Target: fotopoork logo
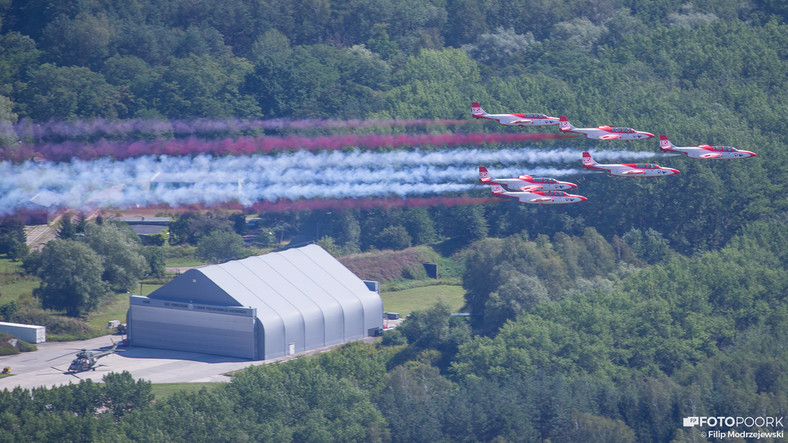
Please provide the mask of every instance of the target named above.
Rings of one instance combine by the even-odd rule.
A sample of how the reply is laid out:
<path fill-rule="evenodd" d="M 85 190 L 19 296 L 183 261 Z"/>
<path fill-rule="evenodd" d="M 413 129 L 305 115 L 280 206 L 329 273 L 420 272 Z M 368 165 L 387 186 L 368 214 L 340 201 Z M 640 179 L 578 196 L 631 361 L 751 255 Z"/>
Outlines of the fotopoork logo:
<path fill-rule="evenodd" d="M 684 417 L 683 420 L 683 426 L 686 427 L 690 427 L 697 426 L 699 423 L 699 417 Z"/>
<path fill-rule="evenodd" d="M 723 439 L 728 438 L 751 439 L 771 438 L 784 439 L 784 432 L 783 417 L 732 417 L 722 416 L 714 417 L 692 416 L 683 418 L 683 427 L 690 427 L 730 428 L 726 430 L 715 429 L 700 432 L 703 438 L 710 438 Z M 742 428 L 740 427 L 753 428 L 760 428 L 756 431 L 739 431 L 731 428 Z"/>
<path fill-rule="evenodd" d="M 720 416 L 714 417 L 692 416 L 683 418 L 683 427 L 692 427 L 696 426 L 703 427 L 726 427 L 730 428 L 735 427 L 755 427 L 762 428 L 766 427 L 773 428 L 784 428 L 783 421 L 783 417 L 740 417 Z"/>

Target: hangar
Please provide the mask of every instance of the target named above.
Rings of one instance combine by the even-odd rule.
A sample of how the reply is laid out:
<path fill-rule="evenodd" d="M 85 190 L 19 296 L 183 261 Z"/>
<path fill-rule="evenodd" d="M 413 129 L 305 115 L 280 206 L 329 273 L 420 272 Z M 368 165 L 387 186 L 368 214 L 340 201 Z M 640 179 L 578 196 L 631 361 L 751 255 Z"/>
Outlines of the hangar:
<path fill-rule="evenodd" d="M 377 334 L 382 329 L 383 309 L 380 295 L 318 245 L 309 246 L 188 270 L 147 296 L 132 295 L 127 316 L 128 334 L 130 345 L 214 354 L 262 360 L 298 353 L 308 350 L 360 339 Z"/>

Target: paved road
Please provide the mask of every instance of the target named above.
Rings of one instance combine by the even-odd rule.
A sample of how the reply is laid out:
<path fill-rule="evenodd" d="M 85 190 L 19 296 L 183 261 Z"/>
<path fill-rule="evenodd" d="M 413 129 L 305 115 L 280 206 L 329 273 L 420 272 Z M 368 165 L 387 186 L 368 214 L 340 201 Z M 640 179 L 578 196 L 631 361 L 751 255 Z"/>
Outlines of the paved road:
<path fill-rule="evenodd" d="M 121 337 L 109 335 L 88 340 L 72 342 L 51 342 L 38 344 L 38 351 L 0 357 L 0 367 L 10 367 L 13 376 L 0 379 L 0 389 L 12 389 L 18 386 L 27 389 L 35 387 L 49 387 L 73 383 L 79 383 L 80 379 L 90 379 L 96 382 L 101 382 L 104 375 L 110 372 L 129 371 L 135 379 L 142 379 L 157 383 L 210 382 L 229 382 L 231 378 L 227 374 L 254 365 L 265 364 L 297 357 L 298 355 L 263 361 L 253 361 L 237 358 L 195 353 L 138 347 L 119 347 L 117 353 L 101 358 L 95 371 L 88 371 L 76 374 L 68 374 L 64 373 L 77 352 L 81 349 L 96 350 L 112 348 L 112 339 L 117 340 Z M 301 355 L 314 354 L 331 349 L 327 347 L 310 351 Z"/>

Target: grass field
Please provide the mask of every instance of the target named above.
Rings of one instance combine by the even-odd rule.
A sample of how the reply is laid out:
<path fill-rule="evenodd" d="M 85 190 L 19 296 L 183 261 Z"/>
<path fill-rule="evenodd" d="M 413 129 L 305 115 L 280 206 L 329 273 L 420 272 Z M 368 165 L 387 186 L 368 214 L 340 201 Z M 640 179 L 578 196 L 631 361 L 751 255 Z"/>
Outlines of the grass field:
<path fill-rule="evenodd" d="M 122 323 L 126 323 L 126 314 L 129 308 L 129 293 L 123 294 L 115 294 L 111 296 L 107 302 L 99 308 L 96 312 L 89 315 L 87 321 L 92 327 L 99 328 L 106 328 L 108 320 L 118 320 Z M 161 285 L 147 284 L 141 285 L 142 291 L 142 295 L 147 295 L 162 286 Z M 135 293 L 140 292 L 137 289 Z"/>
<path fill-rule="evenodd" d="M 449 285 L 436 285 L 432 286 L 426 286 L 410 289 L 400 291 L 382 292 L 381 295 L 385 312 L 396 312 L 404 316 L 413 311 L 426 309 L 434 306 L 437 301 L 443 299 L 451 308 L 452 312 L 459 312 L 465 302 L 464 297 L 465 291 L 461 286 Z"/>
<path fill-rule="evenodd" d="M 0 286 L 0 304 L 4 304 L 11 301 L 15 301 L 22 295 L 26 294 L 31 295 L 34 288 L 38 288 L 40 284 L 40 280 L 36 278 L 21 279 L 6 283 Z"/>

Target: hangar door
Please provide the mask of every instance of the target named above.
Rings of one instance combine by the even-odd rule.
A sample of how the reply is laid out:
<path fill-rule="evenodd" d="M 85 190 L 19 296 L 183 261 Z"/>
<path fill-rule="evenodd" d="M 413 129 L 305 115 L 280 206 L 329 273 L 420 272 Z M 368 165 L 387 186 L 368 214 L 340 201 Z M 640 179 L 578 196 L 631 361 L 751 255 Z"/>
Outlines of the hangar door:
<path fill-rule="evenodd" d="M 255 326 L 256 313 L 254 308 L 226 307 L 152 299 L 133 295 L 130 299 L 130 306 L 128 318 L 128 337 L 131 345 L 137 346 L 186 351 L 255 359 Z"/>

